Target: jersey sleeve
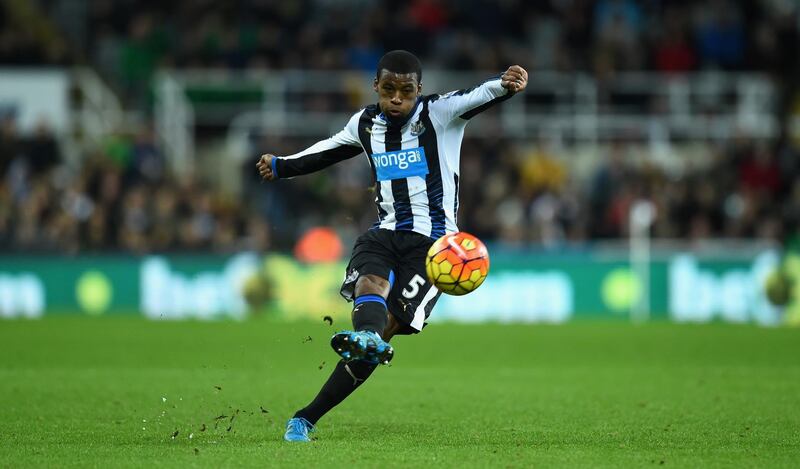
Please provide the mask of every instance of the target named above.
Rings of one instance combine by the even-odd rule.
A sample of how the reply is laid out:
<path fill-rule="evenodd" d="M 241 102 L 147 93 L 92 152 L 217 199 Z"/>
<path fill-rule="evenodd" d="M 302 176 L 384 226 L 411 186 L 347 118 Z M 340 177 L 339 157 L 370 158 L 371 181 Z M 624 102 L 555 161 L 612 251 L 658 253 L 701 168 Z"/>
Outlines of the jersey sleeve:
<path fill-rule="evenodd" d="M 342 130 L 329 138 L 318 142 L 301 152 L 291 155 L 273 158 L 272 165 L 274 177 L 283 179 L 316 172 L 341 161 L 352 158 L 363 152 L 358 135 L 358 124 L 361 111 L 353 116 Z"/>
<path fill-rule="evenodd" d="M 494 105 L 510 98 L 514 94 L 501 86 L 501 75 L 498 75 L 474 87 L 450 92 L 440 96 L 430 104 L 430 108 L 443 123 L 458 118 L 466 121 Z"/>

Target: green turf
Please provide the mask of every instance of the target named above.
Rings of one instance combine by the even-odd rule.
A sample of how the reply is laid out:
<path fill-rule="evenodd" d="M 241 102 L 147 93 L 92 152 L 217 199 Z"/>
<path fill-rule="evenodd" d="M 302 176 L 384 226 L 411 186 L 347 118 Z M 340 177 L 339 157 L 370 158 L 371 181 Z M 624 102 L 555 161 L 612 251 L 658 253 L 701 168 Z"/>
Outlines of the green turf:
<path fill-rule="evenodd" d="M 286 417 L 312 397 L 336 361 L 325 343 L 334 329 L 323 323 L 280 324 L 262 319 L 243 323 L 162 323 L 131 319 L 56 318 L 38 321 L 0 322 L 0 466 L 166 466 L 357 466 L 576 467 L 629 466 L 718 467 L 796 467 L 800 457 L 800 330 L 721 325 L 685 326 L 654 324 L 639 327 L 625 324 L 572 324 L 564 326 L 479 326 L 433 325 L 419 336 L 397 338 L 393 366 L 380 369 L 364 387 L 320 422 L 317 442 L 292 445 L 281 440 Z"/>

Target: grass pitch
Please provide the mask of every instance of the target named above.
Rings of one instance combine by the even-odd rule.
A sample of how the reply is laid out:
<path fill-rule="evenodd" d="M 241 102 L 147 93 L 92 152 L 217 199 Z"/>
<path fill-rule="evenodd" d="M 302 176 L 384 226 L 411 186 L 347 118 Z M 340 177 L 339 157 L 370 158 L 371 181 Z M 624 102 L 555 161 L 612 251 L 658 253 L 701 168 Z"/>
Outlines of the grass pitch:
<path fill-rule="evenodd" d="M 722 467 L 796 467 L 800 457 L 800 330 L 721 325 L 686 326 L 577 323 L 561 326 L 469 326 L 434 324 L 419 336 L 396 338 L 393 366 L 380 368 L 349 400 L 320 421 L 315 443 L 291 444 L 281 441 L 286 419 L 314 395 L 337 361 L 326 344 L 332 332 L 345 324 L 282 324 L 260 319 L 243 323 L 152 322 L 131 318 L 50 318 L 39 321 L 0 322 L 0 466 L 85 466 L 106 467 L 135 466 L 358 466 L 577 467 L 625 466 Z"/>

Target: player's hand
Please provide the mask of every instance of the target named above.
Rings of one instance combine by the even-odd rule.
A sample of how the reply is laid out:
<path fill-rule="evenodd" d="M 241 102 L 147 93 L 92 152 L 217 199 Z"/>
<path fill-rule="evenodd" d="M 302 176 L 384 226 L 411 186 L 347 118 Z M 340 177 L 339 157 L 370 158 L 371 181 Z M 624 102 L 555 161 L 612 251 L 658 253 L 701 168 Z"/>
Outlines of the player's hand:
<path fill-rule="evenodd" d="M 522 91 L 526 88 L 528 80 L 528 72 L 519 65 L 512 65 L 507 71 L 502 74 L 501 79 L 501 85 L 512 93 L 516 93 Z"/>
<path fill-rule="evenodd" d="M 272 169 L 272 159 L 276 157 L 271 154 L 263 154 L 259 159 L 256 165 L 259 173 L 263 180 L 269 181 L 275 179 Z"/>

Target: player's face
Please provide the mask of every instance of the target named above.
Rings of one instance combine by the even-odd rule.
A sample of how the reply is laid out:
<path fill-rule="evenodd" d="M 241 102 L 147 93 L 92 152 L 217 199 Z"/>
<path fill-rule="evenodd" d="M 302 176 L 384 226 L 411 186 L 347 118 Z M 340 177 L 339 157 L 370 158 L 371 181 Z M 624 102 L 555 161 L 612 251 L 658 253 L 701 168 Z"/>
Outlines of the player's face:
<path fill-rule="evenodd" d="M 396 119 L 406 117 L 411 111 L 416 103 L 417 98 L 421 95 L 422 84 L 418 82 L 418 78 L 416 73 L 406 74 L 401 74 L 382 70 L 379 79 L 374 80 L 374 88 L 379 96 L 379 104 L 382 112 L 391 118 Z"/>

